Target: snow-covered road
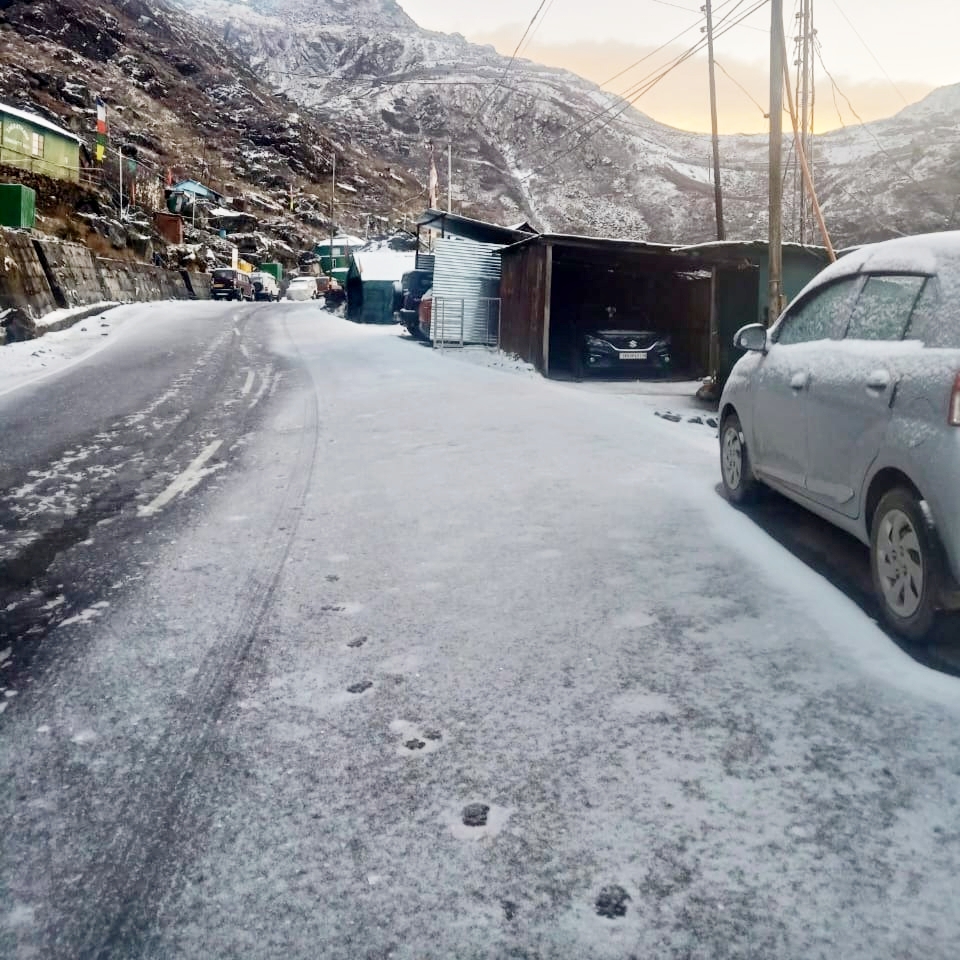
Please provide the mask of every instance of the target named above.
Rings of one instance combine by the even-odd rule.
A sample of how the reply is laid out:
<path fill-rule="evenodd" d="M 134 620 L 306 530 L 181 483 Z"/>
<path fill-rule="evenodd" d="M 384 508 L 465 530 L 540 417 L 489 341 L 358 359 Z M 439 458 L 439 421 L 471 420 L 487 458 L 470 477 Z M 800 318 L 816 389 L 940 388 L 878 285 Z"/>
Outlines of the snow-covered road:
<path fill-rule="evenodd" d="M 650 404 L 614 391 L 579 389 L 441 356 L 383 328 L 355 327 L 303 305 L 279 305 L 238 329 L 222 307 L 185 353 L 216 368 L 219 400 L 166 451 L 168 472 L 150 483 L 138 472 L 112 524 L 89 539 L 123 535 L 113 567 L 101 561 L 102 591 L 87 583 L 83 608 L 47 625 L 32 669 L 21 672 L 1 724 L 0 955 L 78 958 L 488 958 L 951 957 L 960 933 L 957 911 L 960 680 L 930 671 L 903 654 L 855 604 L 717 495 L 716 441 L 708 428 L 654 418 Z M 256 405 L 244 420 L 214 414 L 227 400 Z M 267 389 L 247 384 L 251 362 L 270 369 Z M 180 384 L 183 398 L 205 395 L 193 379 Z"/>

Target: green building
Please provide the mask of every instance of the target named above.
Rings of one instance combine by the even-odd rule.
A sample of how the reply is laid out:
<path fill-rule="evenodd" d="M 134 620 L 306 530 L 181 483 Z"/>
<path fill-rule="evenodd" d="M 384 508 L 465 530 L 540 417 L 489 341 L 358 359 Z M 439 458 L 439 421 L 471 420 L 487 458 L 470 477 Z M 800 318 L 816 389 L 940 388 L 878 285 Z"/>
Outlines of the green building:
<path fill-rule="evenodd" d="M 80 153 L 81 139 L 74 134 L 37 115 L 0 103 L 0 163 L 57 179 L 78 182 L 80 177 Z"/>
<path fill-rule="evenodd" d="M 313 250 L 318 258 L 321 269 L 326 275 L 334 278 L 346 289 L 351 276 L 357 274 L 353 254 L 355 250 L 365 245 L 364 239 L 340 234 L 332 239 L 324 239 L 317 242 Z"/>

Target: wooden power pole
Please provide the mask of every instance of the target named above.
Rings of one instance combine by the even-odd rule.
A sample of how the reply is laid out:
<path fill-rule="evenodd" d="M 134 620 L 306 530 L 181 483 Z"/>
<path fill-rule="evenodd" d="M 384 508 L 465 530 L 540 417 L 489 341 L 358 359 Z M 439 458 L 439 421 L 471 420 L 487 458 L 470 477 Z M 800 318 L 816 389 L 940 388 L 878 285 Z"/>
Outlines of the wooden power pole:
<path fill-rule="evenodd" d="M 717 239 L 721 241 L 725 240 L 725 231 L 723 213 L 718 130 L 718 123 L 713 36 L 712 5 L 712 0 L 705 0 L 705 5 L 702 9 L 706 15 L 706 27 L 708 46 L 710 100 L 711 110 L 713 159 Z"/>
<path fill-rule="evenodd" d="M 782 261 L 782 185 L 781 174 L 783 130 L 782 125 L 785 42 L 783 28 L 783 0 L 771 0 L 770 63 L 769 204 L 768 299 L 769 309 L 767 321 L 769 326 L 778 318 L 783 306 Z"/>

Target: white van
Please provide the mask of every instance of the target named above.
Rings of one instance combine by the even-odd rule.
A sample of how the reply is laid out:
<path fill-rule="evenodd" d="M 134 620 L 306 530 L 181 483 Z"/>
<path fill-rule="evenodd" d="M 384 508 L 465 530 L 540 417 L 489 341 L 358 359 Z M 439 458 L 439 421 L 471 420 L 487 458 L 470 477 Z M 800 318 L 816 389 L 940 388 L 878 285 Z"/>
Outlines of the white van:
<path fill-rule="evenodd" d="M 258 301 L 275 301 L 279 300 L 280 293 L 279 286 L 275 278 L 271 273 L 265 272 L 255 272 L 249 275 L 255 291 L 255 299 Z"/>

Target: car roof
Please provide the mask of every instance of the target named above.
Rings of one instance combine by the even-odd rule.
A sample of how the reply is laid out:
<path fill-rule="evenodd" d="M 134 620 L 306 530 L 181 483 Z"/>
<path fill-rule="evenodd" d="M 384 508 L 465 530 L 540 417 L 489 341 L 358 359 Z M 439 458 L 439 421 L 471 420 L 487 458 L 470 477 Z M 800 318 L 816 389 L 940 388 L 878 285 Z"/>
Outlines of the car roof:
<path fill-rule="evenodd" d="M 816 275 L 801 292 L 799 297 L 822 285 L 844 277 L 853 276 L 863 273 L 899 273 L 936 275 L 945 267 L 950 268 L 960 262 L 960 230 L 903 237 L 855 247 Z"/>

